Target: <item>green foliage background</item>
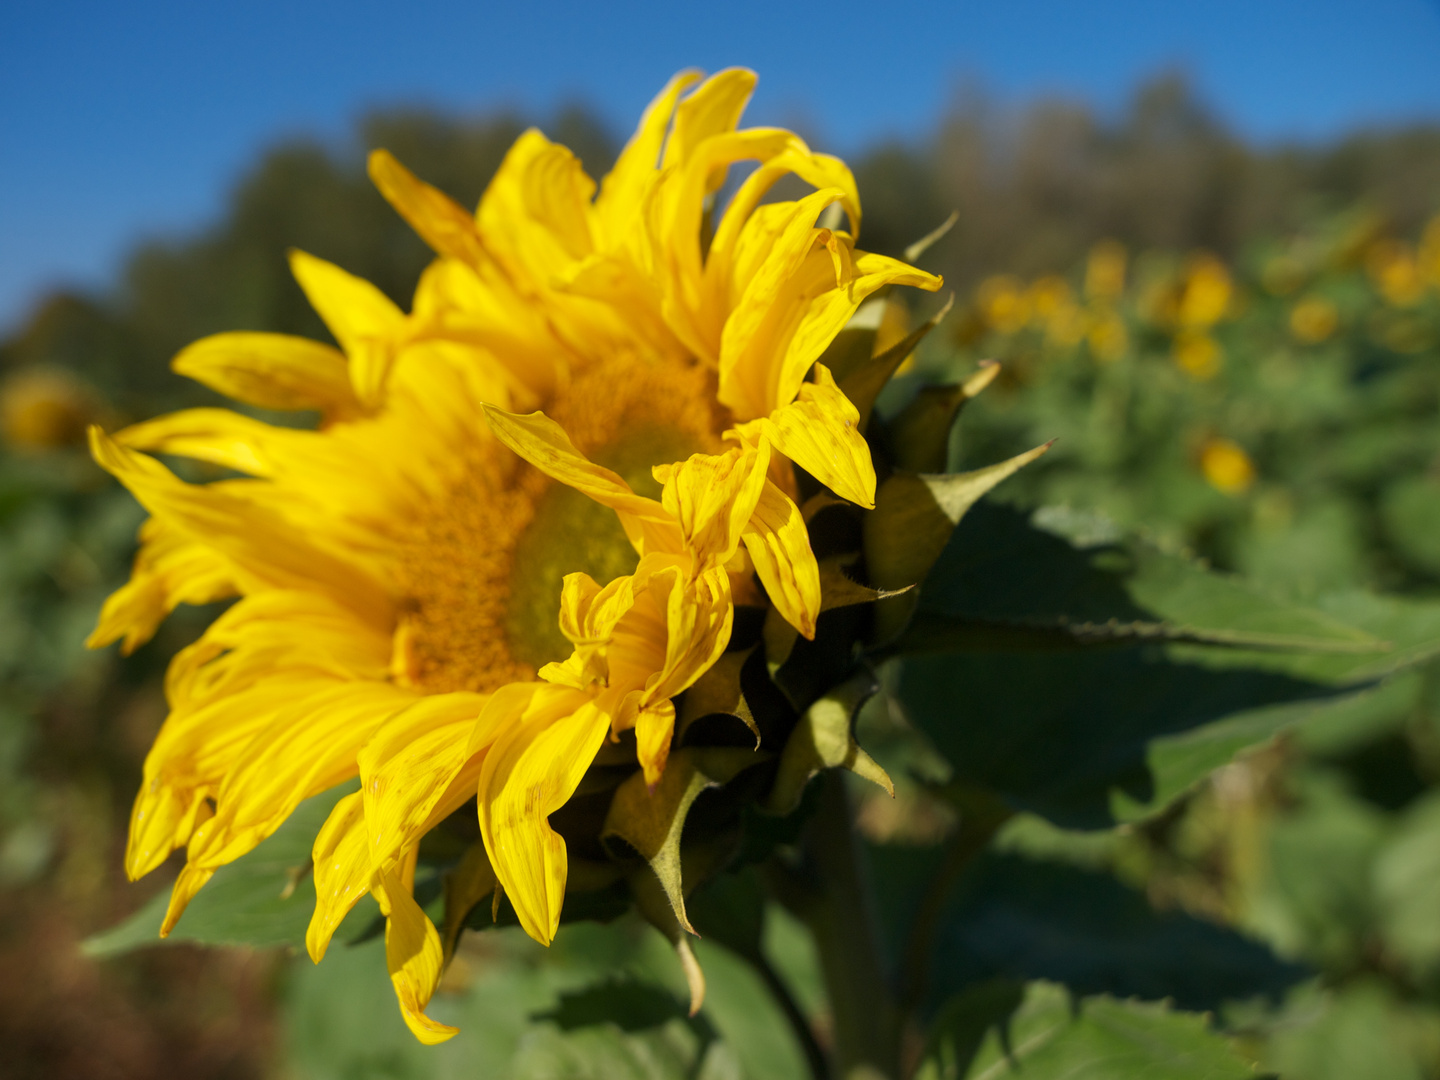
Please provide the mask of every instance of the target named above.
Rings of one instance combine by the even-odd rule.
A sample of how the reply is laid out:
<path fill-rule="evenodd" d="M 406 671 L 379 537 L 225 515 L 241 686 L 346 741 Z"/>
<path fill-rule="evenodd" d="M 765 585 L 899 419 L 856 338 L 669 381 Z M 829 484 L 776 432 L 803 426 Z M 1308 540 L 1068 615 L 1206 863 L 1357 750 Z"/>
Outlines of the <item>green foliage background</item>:
<path fill-rule="evenodd" d="M 923 257 L 957 292 L 957 307 L 880 402 L 893 435 L 925 386 L 956 382 L 993 357 L 1002 373 L 966 410 L 949 447 L 950 469 L 984 466 L 1056 437 L 1058 443 L 963 520 L 921 594 L 922 653 L 882 667 L 884 690 L 860 712 L 858 737 L 898 781 L 895 801 L 856 786 L 884 945 L 917 1017 L 909 1054 L 920 1076 L 1244 1076 L 1264 1069 L 1300 1079 L 1440 1077 L 1440 565 L 1440 270 L 1423 230 L 1440 203 L 1440 130 L 1361 134 L 1332 147 L 1256 150 L 1232 138 L 1173 81 L 1159 81 L 1114 123 L 1059 103 L 1011 116 L 977 99 L 961 102 L 926 146 L 880 146 L 855 161 L 866 212 L 861 245 L 895 254 L 957 209 L 957 227 Z M 132 949 L 149 936 L 153 886 L 120 883 L 118 847 L 143 754 L 164 711 L 158 683 L 167 659 L 210 614 L 182 611 L 157 640 L 127 660 L 81 648 L 101 598 L 124 577 L 141 513 L 70 442 L 81 414 L 112 426 L 209 397 L 167 371 L 169 356 L 200 335 L 237 328 L 325 335 L 285 271 L 284 250 L 296 245 L 369 278 L 404 305 L 428 254 L 364 179 L 359 147 L 386 146 L 428 181 L 472 204 L 522 125 L 515 117 L 469 123 L 422 114 L 383 114 L 363 124 L 355 147 L 280 146 L 237 186 L 227 218 L 202 237 L 140 248 L 107 296 L 55 295 L 0 347 L 8 448 L 0 465 L 0 603 L 0 905 L 7 922 L 0 960 L 31 977 L 0 999 L 0 1033 L 34 1076 L 85 1075 L 107 1053 L 131 1075 L 187 1075 L 787 1077 L 804 1073 L 805 1049 L 781 1013 L 777 987 L 824 1045 L 831 1012 L 812 940 L 750 869 L 694 899 L 710 996 L 700 1016 L 686 1017 L 684 981 L 666 942 L 638 919 L 570 924 L 548 954 L 510 928 L 470 935 L 434 1012 L 466 1033 L 437 1051 L 415 1045 L 396 1014 L 370 912 L 359 909 L 320 968 L 266 948 L 236 967 L 197 953 L 189 966 Z M 247 861 L 219 874 L 175 936 L 285 947 L 303 939 L 309 881 L 295 878 L 324 809 L 317 799 Z M 617 142 L 580 109 L 545 126 L 602 174 Z M 37 370 L 61 378 L 59 420 L 24 433 Z M 1304 303 L 1334 316 L 1328 333 L 1296 329 Z M 255 897 L 247 926 L 229 919 L 226 897 Z M 1224 301 L 1200 309 L 1219 266 Z M 1215 347 L 1204 365 L 1183 350 L 1199 338 Z M 118 930 L 75 944 L 138 909 Z"/>

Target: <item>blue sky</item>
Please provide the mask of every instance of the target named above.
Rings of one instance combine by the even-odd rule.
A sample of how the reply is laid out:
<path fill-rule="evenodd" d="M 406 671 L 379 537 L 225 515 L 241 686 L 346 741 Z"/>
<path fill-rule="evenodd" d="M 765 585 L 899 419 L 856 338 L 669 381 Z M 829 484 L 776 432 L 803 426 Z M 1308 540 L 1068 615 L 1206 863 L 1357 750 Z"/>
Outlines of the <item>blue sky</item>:
<path fill-rule="evenodd" d="M 683 66 L 749 65 L 762 76 L 751 120 L 802 122 L 822 148 L 849 154 L 886 135 L 919 138 L 930 130 L 959 85 L 970 80 L 1007 104 L 1057 92 L 1114 110 L 1138 80 L 1163 68 L 1182 67 L 1214 110 L 1241 132 L 1257 140 L 1320 139 L 1364 123 L 1440 118 L 1440 0 L 1210 0 L 1206 3 L 1028 0 L 902 4 L 730 2 L 724 4 L 650 3 L 432 3 L 154 0 L 16 3 L 0 10 L 0 328 L 10 326 L 42 290 L 66 283 L 101 288 L 137 238 L 198 230 L 218 214 L 231 187 L 264 146 L 282 136 L 306 133 L 339 140 L 370 106 L 419 103 L 462 112 L 510 105 L 542 118 L 567 100 L 586 99 L 622 134 L 670 73 Z"/>

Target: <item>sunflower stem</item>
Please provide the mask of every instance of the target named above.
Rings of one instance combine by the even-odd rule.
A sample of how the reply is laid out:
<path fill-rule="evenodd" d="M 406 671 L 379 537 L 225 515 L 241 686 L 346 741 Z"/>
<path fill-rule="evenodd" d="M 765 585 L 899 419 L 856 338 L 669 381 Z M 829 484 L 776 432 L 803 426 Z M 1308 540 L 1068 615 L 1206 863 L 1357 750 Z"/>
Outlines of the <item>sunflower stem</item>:
<path fill-rule="evenodd" d="M 873 1077 L 900 1080 L 902 1017 L 883 958 L 869 880 L 866 874 L 844 777 L 838 770 L 829 770 L 816 780 L 822 789 L 818 810 L 808 825 L 804 840 L 805 863 L 813 886 L 800 914 L 811 930 L 819 954 L 833 1021 L 832 1076 L 846 1080 Z"/>

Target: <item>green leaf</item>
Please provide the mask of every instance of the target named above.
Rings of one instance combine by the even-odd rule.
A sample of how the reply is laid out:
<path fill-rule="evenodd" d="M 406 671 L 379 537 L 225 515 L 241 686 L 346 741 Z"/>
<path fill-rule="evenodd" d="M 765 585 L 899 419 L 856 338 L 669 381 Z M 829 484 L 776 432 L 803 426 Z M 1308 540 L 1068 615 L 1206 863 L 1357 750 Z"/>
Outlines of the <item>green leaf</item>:
<path fill-rule="evenodd" d="M 1015 805 L 1073 827 L 1098 827 L 1153 815 L 1234 756 L 1290 728 L 1310 730 L 1335 742 L 1395 726 L 1409 689 L 1370 681 L 1395 676 L 1440 652 L 1440 605 L 1353 593 L 1321 599 L 1313 609 L 1280 603 L 1238 582 L 1142 545 L 1101 542 L 1080 548 L 1035 527 L 1014 510 L 982 504 L 967 517 L 925 586 L 922 613 L 938 611 L 966 627 L 970 638 L 945 638 L 948 654 L 905 660 L 897 683 L 901 702 L 966 784 L 995 791 Z M 1076 637 L 1093 629 L 1112 631 L 1107 649 L 1079 649 Z"/>
<path fill-rule="evenodd" d="M 400 1080 L 417 1080 L 437 1076 L 507 1077 L 528 1080 L 560 1076 L 657 1080 L 790 1080 L 805 1073 L 804 1057 L 786 1025 L 769 1002 L 764 984 L 746 965 L 724 949 L 700 941 L 696 946 L 708 974 L 709 992 L 704 1010 L 692 1020 L 685 1016 L 685 984 L 662 937 L 632 916 L 609 925 L 565 925 L 548 951 L 532 942 L 517 928 L 490 931 L 463 940 L 455 966 L 428 1011 L 461 1030 L 455 1038 L 437 1047 L 420 1046 L 401 1021 L 380 942 L 331 950 L 320 966 L 299 957 L 286 981 L 283 1018 L 288 1064 L 305 1080 L 382 1076 Z"/>
<path fill-rule="evenodd" d="M 192 901 L 169 937 L 161 940 L 158 932 L 169 898 L 168 890 L 159 894 L 122 923 L 87 940 L 81 948 L 90 957 L 114 956 L 141 947 L 189 941 L 210 945 L 283 946 L 302 947 L 315 902 L 311 855 L 314 839 L 336 801 L 358 788 L 358 782 L 350 782 L 301 803 L 277 830 L 251 852 L 221 869 Z M 352 927 L 365 927 L 378 910 L 367 896 L 347 920 Z"/>
<path fill-rule="evenodd" d="M 1334 770 L 1311 766 L 1292 769 L 1287 783 L 1290 806 L 1268 826 L 1261 872 L 1249 890 L 1247 922 L 1285 954 L 1302 957 L 1329 970 L 1351 970 L 1362 965 L 1373 948 L 1376 926 L 1373 876 L 1377 858 L 1390 834 L 1390 824 L 1382 810 L 1351 792 L 1345 776 Z"/>
<path fill-rule="evenodd" d="M 1416 565 L 1432 573 L 1440 572 L 1440 483 L 1433 476 L 1422 476 L 1400 478 L 1385 489 L 1381 503 L 1381 518 L 1387 535 L 1402 554 Z"/>
<path fill-rule="evenodd" d="M 1274 1024 L 1274 1032 L 1266 1045 L 1264 1065 L 1289 1080 L 1419 1080 L 1433 1076 L 1433 1064 L 1440 1052 L 1440 1015 L 1430 1006 L 1404 1000 L 1394 987 L 1377 978 L 1363 978 L 1331 992 L 1312 986 L 1298 989 Z"/>
<path fill-rule="evenodd" d="M 1047 983 L 1034 983 L 1026 991 L 1023 1003 L 1000 1025 L 994 1025 L 969 1063 L 932 1055 L 918 1075 L 926 1080 L 995 1080 L 1011 1076 L 1034 1080 L 1249 1080 L 1255 1075 L 1251 1066 L 1234 1051 L 1228 1041 L 1211 1030 L 1206 1016 L 1173 1011 L 1167 1005 L 1098 997 L 1073 1003 L 1063 988 Z M 947 1015 L 953 1029 L 963 1034 L 973 1027 L 976 1013 L 983 1017 L 996 1008 L 993 1000 L 974 999 L 971 1007 Z"/>
<path fill-rule="evenodd" d="M 948 1000 L 930 1026 L 929 1044 L 916 1080 L 948 1080 L 965 1076 L 992 1027 L 1007 1033 L 1010 1019 L 1027 997 L 1025 983 L 1009 979 L 994 979 L 972 987 Z"/>
<path fill-rule="evenodd" d="M 985 502 L 972 510 L 936 562 L 920 591 L 921 614 L 931 617 L 907 635 L 901 651 L 983 647 L 988 634 L 1000 649 L 1025 641 L 1052 648 L 1082 643 L 1171 640 L 1239 646 L 1384 654 L 1389 642 L 1327 613 L 1273 599 L 1240 579 L 1209 571 L 1184 556 L 1169 554 L 1135 538 L 1097 539 L 1076 532 L 1074 517 L 1045 509 L 1028 517 L 1012 508 Z"/>
<path fill-rule="evenodd" d="M 442 892 L 444 908 L 441 936 L 445 957 L 448 962 L 471 913 L 485 899 L 498 900 L 498 880 L 482 841 L 477 839 L 466 850 L 456 866 L 442 875 Z M 498 903 L 491 903 L 492 921 L 497 914 Z"/>
<path fill-rule="evenodd" d="M 756 871 L 748 867 L 737 873 L 720 875 L 701 889 L 691 898 L 690 911 L 699 934 L 708 940 L 717 941 L 739 955 L 748 959 L 761 955 L 766 913 L 766 894 Z"/>
<path fill-rule="evenodd" d="M 1308 975 L 1308 969 L 1279 959 L 1266 944 L 1176 910 L 1156 911 L 1143 894 L 1121 883 L 1111 874 L 989 851 L 980 856 L 965 872 L 922 941 L 926 970 L 920 973 L 919 999 L 931 1012 L 953 994 L 995 978 L 1045 979 L 1064 984 L 1078 994 L 1107 993 L 1125 997 L 1168 998 L 1187 1009 L 1215 1009 L 1228 999 L 1279 994 Z M 892 948 L 909 948 L 922 921 L 938 859 L 934 853 L 886 847 L 871 850 L 880 909 Z"/>
<path fill-rule="evenodd" d="M 1376 859 L 1373 878 L 1380 930 L 1391 952 L 1419 978 L 1428 978 L 1440 971 L 1440 863 L 1440 793 L 1433 790 L 1406 810 L 1393 835 Z"/>
<path fill-rule="evenodd" d="M 897 694 L 907 713 L 951 765 L 957 782 L 997 793 L 1018 809 L 1028 809 L 1067 827 L 1102 828 L 1155 813 L 1241 749 L 1264 741 L 1331 698 L 1332 689 L 1276 672 L 1216 668 L 1174 660 L 1164 648 L 1154 647 L 1047 653 L 998 653 L 919 657 L 902 663 Z"/>
<path fill-rule="evenodd" d="M 907 246 L 903 253 L 906 262 L 915 263 L 927 251 L 940 240 L 945 237 L 959 220 L 960 214 L 958 210 L 952 210 L 950 214 L 939 226 Z"/>

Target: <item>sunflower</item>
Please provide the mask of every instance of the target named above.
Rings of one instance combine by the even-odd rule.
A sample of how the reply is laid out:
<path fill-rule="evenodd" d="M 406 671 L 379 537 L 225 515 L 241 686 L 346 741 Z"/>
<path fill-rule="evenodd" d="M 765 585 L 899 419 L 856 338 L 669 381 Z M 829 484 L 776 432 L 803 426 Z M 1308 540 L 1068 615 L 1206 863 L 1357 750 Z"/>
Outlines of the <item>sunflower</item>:
<path fill-rule="evenodd" d="M 783 129 L 736 129 L 756 76 L 730 69 L 708 79 L 682 72 L 654 101 L 599 191 L 570 152 L 532 129 L 513 145 L 473 215 L 378 150 L 369 169 L 382 194 L 436 251 L 406 315 L 373 286 L 310 254 L 291 253 L 292 272 L 340 347 L 272 333 L 225 333 L 196 342 L 177 356 L 174 369 L 252 407 L 319 412 L 316 430 L 272 426 L 228 409 L 192 409 L 91 438 L 94 455 L 149 511 L 131 580 L 108 600 L 89 644 L 141 645 L 176 605 L 238 598 L 168 669 L 169 715 L 147 759 L 131 822 L 125 869 L 139 878 L 185 847 L 162 935 L 214 872 L 267 838 L 302 800 L 359 776 L 360 789 L 339 802 L 315 842 L 316 909 L 306 944 L 317 962 L 346 912 L 368 891 L 386 916 L 387 960 L 406 1023 L 426 1043 L 455 1033 L 424 1014 L 445 959 L 440 936 L 412 894 L 420 838 L 473 799 L 492 876 L 529 935 L 547 945 L 557 931 L 567 880 L 566 843 L 547 820 L 569 800 L 604 745 L 626 735 L 651 792 L 665 775 L 679 696 L 714 665 L 730 641 L 736 603 L 768 605 L 801 635 L 813 638 L 821 605 L 819 569 L 799 507 L 795 467 L 858 507 L 874 506 L 876 478 L 857 409 L 818 359 L 866 298 L 887 285 L 939 288 L 939 278 L 853 246 L 861 209 L 850 170 Z M 193 458 L 239 475 L 202 484 L 183 482 L 153 455 Z M 786 175 L 815 190 L 791 201 L 763 201 Z M 731 165 L 755 163 L 716 216 Z"/>

